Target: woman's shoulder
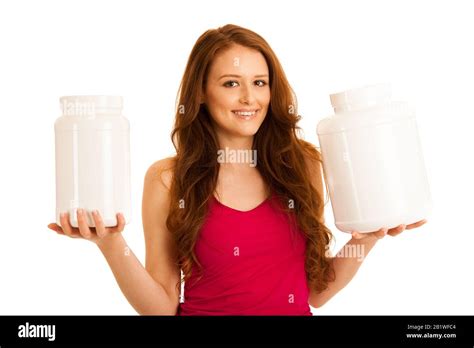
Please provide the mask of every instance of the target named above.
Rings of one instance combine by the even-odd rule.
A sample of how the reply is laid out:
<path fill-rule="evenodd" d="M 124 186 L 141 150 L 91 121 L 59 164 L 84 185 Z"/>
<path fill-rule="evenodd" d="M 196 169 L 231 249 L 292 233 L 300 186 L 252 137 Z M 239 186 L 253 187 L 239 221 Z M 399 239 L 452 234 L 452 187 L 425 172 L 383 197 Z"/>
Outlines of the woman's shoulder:
<path fill-rule="evenodd" d="M 168 157 L 158 160 L 151 164 L 147 171 L 145 175 L 145 182 L 146 182 L 163 187 L 169 190 L 170 188 L 172 177 L 174 170 L 175 161 L 175 157 Z"/>

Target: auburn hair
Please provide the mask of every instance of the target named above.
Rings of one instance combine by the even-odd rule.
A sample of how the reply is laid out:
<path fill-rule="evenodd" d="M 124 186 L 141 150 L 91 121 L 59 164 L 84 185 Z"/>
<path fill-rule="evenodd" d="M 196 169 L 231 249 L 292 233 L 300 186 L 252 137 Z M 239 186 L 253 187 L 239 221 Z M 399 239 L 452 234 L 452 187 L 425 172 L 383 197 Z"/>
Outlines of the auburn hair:
<path fill-rule="evenodd" d="M 217 157 L 219 146 L 211 118 L 205 106 L 200 102 L 209 69 L 215 55 L 235 45 L 239 45 L 259 51 L 264 57 L 269 68 L 270 104 L 265 118 L 253 140 L 253 149 L 257 151 L 258 159 L 256 167 L 271 190 L 277 196 L 281 206 L 306 237 L 305 268 L 308 287 L 318 293 L 326 289 L 335 276 L 327 250 L 334 236 L 324 223 L 324 199 L 312 184 L 309 163 L 317 163 L 319 169 L 322 162 L 320 153 L 316 147 L 300 138 L 301 129 L 296 125 L 301 118 L 298 114 L 296 97 L 275 54 L 266 41 L 257 33 L 239 26 L 229 24 L 219 28 L 208 30 L 200 36 L 191 51 L 178 92 L 174 127 L 171 133 L 171 138 L 177 154 L 173 157 L 173 172 L 170 189 L 170 208 L 166 224 L 173 237 L 177 252 L 177 263 L 185 277 L 176 284 L 177 288 L 189 279 L 195 266 L 202 270 L 194 250 L 198 235 L 206 216 L 209 202 L 216 188 L 219 170 Z M 291 199 L 292 205 L 287 204 Z"/>

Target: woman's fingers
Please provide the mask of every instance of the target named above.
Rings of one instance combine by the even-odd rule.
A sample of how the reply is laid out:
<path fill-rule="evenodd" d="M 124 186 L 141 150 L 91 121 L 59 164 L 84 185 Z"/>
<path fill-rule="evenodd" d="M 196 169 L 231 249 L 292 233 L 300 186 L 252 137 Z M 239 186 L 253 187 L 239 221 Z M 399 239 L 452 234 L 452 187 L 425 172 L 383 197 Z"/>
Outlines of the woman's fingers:
<path fill-rule="evenodd" d="M 117 219 L 117 225 L 114 227 L 110 228 L 110 232 L 114 233 L 117 232 L 121 232 L 124 230 L 125 224 L 125 219 L 122 213 L 118 213 L 117 215 L 116 213 Z"/>
<path fill-rule="evenodd" d="M 77 219 L 78 223 L 79 231 L 82 237 L 88 239 L 90 238 L 92 234 L 89 228 L 86 218 L 86 214 L 83 209 L 77 209 Z"/>
<path fill-rule="evenodd" d="M 57 232 L 58 231 L 58 227 L 55 223 L 51 223 L 47 225 L 48 228 L 52 230 Z"/>
<path fill-rule="evenodd" d="M 401 224 L 394 228 L 389 229 L 385 228 L 381 228 L 380 230 L 374 232 L 364 233 L 353 231 L 351 233 L 353 238 L 356 239 L 360 239 L 371 236 L 375 237 L 379 239 L 383 238 L 385 235 L 396 236 L 403 232 L 405 230 L 416 228 L 421 226 L 427 222 L 427 220 L 422 220 L 415 223 L 408 225 Z"/>
<path fill-rule="evenodd" d="M 364 234 L 356 231 L 352 231 L 352 233 L 351 233 L 353 238 L 356 239 L 360 239 L 364 238 Z"/>
<path fill-rule="evenodd" d="M 87 220 L 86 211 L 83 209 L 77 209 L 77 214 L 78 228 L 72 227 L 69 222 L 69 214 L 68 212 L 60 214 L 60 226 L 54 223 L 49 224 L 47 227 L 55 231 L 59 234 L 63 234 L 73 238 L 84 238 L 95 242 L 99 239 L 103 238 L 110 234 L 123 231 L 125 226 L 125 219 L 122 213 L 117 213 L 117 225 L 110 228 L 105 227 L 102 217 L 98 211 L 93 211 L 92 216 L 95 224 L 95 228 L 89 228 Z"/>
<path fill-rule="evenodd" d="M 95 209 L 92 213 L 92 214 L 96 228 L 97 237 L 102 238 L 107 234 L 106 231 L 104 224 L 99 212 L 96 210 Z"/>
<path fill-rule="evenodd" d="M 60 234 L 64 234 L 64 231 L 63 233 L 62 228 L 55 223 L 49 223 L 47 227 L 52 230 Z"/>
<path fill-rule="evenodd" d="M 402 224 L 394 228 L 390 229 L 388 232 L 389 235 L 394 236 L 395 236 L 401 233 L 406 229 L 406 225 Z"/>
<path fill-rule="evenodd" d="M 363 233 L 355 231 L 352 231 L 352 237 L 355 239 L 361 239 L 369 237 L 374 237 L 378 239 L 382 239 L 387 233 L 387 229 L 386 228 L 382 228 L 377 231 L 364 233 Z"/>
<path fill-rule="evenodd" d="M 406 226 L 407 231 L 409 229 L 411 229 L 416 228 L 421 226 L 427 222 L 427 220 L 423 219 L 425 220 L 421 220 L 417 222 Z"/>
<path fill-rule="evenodd" d="M 380 239 L 384 238 L 387 233 L 388 233 L 388 229 L 386 228 L 382 228 L 372 234 L 377 238 Z"/>
<path fill-rule="evenodd" d="M 64 232 L 64 234 L 70 237 L 74 237 L 74 234 L 72 230 L 72 227 L 69 222 L 69 213 L 67 212 L 65 213 L 61 213 L 60 216 L 60 222 L 62 229 Z"/>

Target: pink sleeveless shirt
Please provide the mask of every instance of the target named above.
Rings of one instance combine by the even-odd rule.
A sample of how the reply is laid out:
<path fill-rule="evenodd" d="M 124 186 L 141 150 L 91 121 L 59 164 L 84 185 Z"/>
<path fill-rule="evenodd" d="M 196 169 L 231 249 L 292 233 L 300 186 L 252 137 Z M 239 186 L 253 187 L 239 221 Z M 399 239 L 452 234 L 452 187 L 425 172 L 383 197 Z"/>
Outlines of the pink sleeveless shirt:
<path fill-rule="evenodd" d="M 250 211 L 240 211 L 221 204 L 213 195 L 210 201 L 209 210 L 195 246 L 195 253 L 203 268 L 202 278 L 198 281 L 199 273 L 195 264 L 191 278 L 184 284 L 184 302 L 179 304 L 178 315 L 312 315 L 308 302 L 309 294 L 305 271 L 305 253 L 306 239 L 299 229 L 292 228 L 289 217 L 283 212 L 278 211 L 274 204 L 279 204 L 275 194 Z"/>

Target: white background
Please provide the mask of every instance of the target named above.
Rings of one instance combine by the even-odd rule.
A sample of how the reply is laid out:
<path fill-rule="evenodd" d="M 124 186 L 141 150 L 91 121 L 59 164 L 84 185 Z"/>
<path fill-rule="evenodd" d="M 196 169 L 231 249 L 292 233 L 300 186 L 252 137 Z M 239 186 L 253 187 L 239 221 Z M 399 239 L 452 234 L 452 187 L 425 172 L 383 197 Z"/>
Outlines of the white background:
<path fill-rule="evenodd" d="M 126 240 L 139 259 L 144 262 L 144 243 L 141 219 L 141 198 L 145 171 L 154 161 L 174 154 L 170 138 L 177 90 L 189 53 L 196 40 L 205 30 L 232 23 L 254 30 L 268 41 L 278 56 L 298 97 L 305 139 L 318 144 L 315 130 L 318 121 L 332 112 L 328 94 L 381 81 L 392 83 L 395 98 L 416 103 L 419 129 L 435 207 L 427 225 L 394 238 L 388 236 L 376 245 L 350 284 L 320 309 L 312 309 L 315 315 L 350 314 L 474 314 L 473 253 L 473 145 L 472 82 L 474 78 L 472 39 L 474 27 L 469 1 L 319 1 L 82 1 L 5 1 L 0 3 L 0 133 L 1 169 L 0 191 L 1 217 L 0 246 L 0 314 L 135 314 L 118 287 L 104 258 L 94 244 L 57 235 L 45 226 L 54 221 L 55 199 L 54 120 L 60 116 L 59 97 L 64 95 L 97 94 L 123 95 L 125 102 L 124 114 L 131 122 L 132 187 L 133 219 L 124 232 Z M 334 226 L 331 205 L 327 203 L 326 219 L 337 240 L 336 251 L 350 238 Z"/>

